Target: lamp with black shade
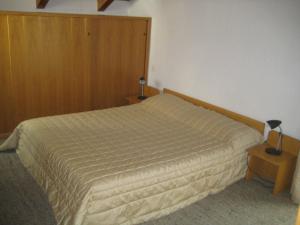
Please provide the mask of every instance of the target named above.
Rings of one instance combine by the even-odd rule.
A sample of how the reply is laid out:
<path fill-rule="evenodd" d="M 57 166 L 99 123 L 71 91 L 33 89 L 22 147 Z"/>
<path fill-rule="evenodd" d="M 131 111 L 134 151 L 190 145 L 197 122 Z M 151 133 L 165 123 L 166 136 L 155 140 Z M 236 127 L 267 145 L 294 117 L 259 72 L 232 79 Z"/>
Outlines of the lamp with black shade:
<path fill-rule="evenodd" d="M 267 123 L 271 129 L 272 130 L 278 127 L 279 129 L 279 136 L 277 142 L 276 148 L 272 147 L 266 148 L 266 153 L 273 155 L 281 155 L 282 151 L 282 130 L 280 126 L 282 122 L 279 120 L 268 120 Z"/>
<path fill-rule="evenodd" d="M 147 98 L 148 97 L 144 95 L 144 87 L 146 83 L 146 79 L 145 81 L 144 77 L 140 77 L 139 81 L 141 93 L 139 97 L 138 95 L 138 99 L 143 100 Z"/>

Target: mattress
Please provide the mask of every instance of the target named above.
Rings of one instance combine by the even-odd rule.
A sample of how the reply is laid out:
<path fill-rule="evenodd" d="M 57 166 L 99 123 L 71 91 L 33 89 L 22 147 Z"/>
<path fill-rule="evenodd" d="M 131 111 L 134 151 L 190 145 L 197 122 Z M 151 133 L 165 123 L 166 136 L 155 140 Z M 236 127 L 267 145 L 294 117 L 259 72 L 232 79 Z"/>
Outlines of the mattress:
<path fill-rule="evenodd" d="M 195 202 L 209 195 L 220 191 L 245 175 L 247 159 L 246 149 L 252 146 L 262 142 L 262 136 L 255 130 L 221 115 L 190 104 L 174 96 L 166 94 L 152 97 L 139 104 L 108 109 L 72 114 L 39 118 L 22 122 L 0 149 L 16 148 L 22 162 L 46 193 L 59 225 L 118 225 L 137 224 L 166 215 Z"/>

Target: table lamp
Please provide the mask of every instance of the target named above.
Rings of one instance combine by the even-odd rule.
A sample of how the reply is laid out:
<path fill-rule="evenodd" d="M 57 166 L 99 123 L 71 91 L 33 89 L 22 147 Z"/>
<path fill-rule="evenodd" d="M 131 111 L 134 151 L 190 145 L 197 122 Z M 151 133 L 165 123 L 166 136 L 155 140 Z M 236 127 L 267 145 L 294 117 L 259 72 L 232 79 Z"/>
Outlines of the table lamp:
<path fill-rule="evenodd" d="M 140 88 L 141 86 L 141 95 L 137 97 L 139 98 L 137 99 L 143 100 L 147 98 L 148 97 L 144 95 L 144 86 L 146 83 L 146 79 L 145 81 L 144 77 L 141 77 L 139 80 Z"/>
<path fill-rule="evenodd" d="M 267 123 L 271 129 L 272 130 L 278 127 L 280 129 L 279 136 L 277 143 L 276 148 L 272 147 L 266 148 L 266 153 L 273 155 L 281 155 L 282 151 L 282 130 L 280 126 L 281 123 L 283 123 L 279 120 L 270 120 L 268 121 L 267 122 Z"/>

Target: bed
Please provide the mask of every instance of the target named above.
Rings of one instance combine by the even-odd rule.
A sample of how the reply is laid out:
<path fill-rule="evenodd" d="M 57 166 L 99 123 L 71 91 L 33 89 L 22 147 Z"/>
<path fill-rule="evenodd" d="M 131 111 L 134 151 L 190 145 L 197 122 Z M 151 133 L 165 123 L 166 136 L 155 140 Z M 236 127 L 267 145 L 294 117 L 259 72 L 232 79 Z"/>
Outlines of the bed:
<path fill-rule="evenodd" d="M 246 149 L 263 141 L 262 135 L 255 129 L 213 111 L 192 104 L 168 92 L 162 95 L 156 95 L 138 104 L 108 109 L 72 114 L 39 118 L 22 122 L 0 148 L 0 150 L 15 148 L 22 162 L 38 183 L 47 194 L 57 221 L 59 225 L 122 225 L 137 224 L 166 215 L 191 204 L 211 194 L 217 193 L 243 177 L 246 171 L 247 158 Z"/>

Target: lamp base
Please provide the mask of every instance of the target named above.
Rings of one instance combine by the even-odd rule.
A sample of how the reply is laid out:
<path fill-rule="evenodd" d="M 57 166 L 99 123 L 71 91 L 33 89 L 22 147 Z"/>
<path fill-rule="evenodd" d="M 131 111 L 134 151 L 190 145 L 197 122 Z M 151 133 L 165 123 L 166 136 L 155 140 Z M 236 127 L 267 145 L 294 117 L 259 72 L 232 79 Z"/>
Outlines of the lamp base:
<path fill-rule="evenodd" d="M 148 97 L 146 96 L 138 96 L 138 99 L 140 100 L 144 100 Z"/>
<path fill-rule="evenodd" d="M 271 155 L 273 155 L 277 156 L 281 155 L 282 151 L 280 150 L 275 149 L 277 148 L 267 148 L 266 147 L 265 152 Z"/>

